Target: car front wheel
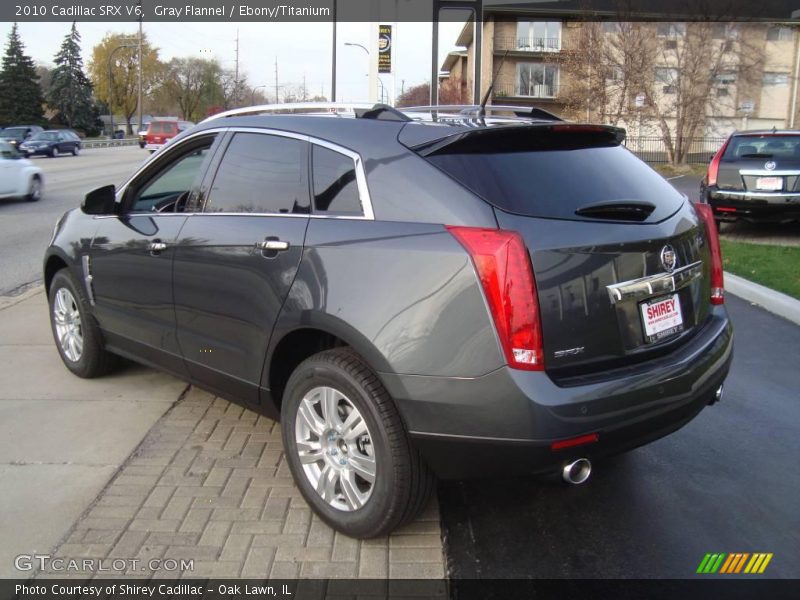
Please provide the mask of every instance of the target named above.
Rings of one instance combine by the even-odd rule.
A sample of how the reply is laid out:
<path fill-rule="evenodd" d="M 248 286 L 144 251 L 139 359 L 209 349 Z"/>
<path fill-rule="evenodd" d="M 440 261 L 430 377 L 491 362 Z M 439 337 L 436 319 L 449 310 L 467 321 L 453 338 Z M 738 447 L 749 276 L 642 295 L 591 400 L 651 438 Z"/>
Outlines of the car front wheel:
<path fill-rule="evenodd" d="M 25 198 L 32 203 L 41 199 L 42 195 L 43 186 L 41 178 L 37 174 L 31 178 L 29 186 L 29 191 Z"/>
<path fill-rule="evenodd" d="M 55 145 L 51 150 L 49 155 L 51 158 L 55 158 L 59 155 L 59 151 L 57 147 Z"/>
<path fill-rule="evenodd" d="M 76 144 L 74 147 L 73 145 L 72 152 L 73 156 L 78 156 L 80 149 Z"/>
<path fill-rule="evenodd" d="M 303 496 L 315 512 L 333 528 L 351 537 L 367 538 L 385 535 L 416 516 L 428 502 L 433 488 L 433 476 L 409 441 L 396 407 L 378 378 L 356 353 L 345 347 L 315 354 L 299 365 L 288 381 L 282 402 L 282 432 L 288 465 Z"/>
<path fill-rule="evenodd" d="M 93 378 L 105 374 L 114 365 L 116 357 L 105 350 L 100 329 L 90 312 L 83 292 L 70 275 L 66 269 L 61 269 L 53 278 L 49 292 L 49 302 L 51 326 L 56 346 L 65 366 L 76 375 L 83 378 Z"/>

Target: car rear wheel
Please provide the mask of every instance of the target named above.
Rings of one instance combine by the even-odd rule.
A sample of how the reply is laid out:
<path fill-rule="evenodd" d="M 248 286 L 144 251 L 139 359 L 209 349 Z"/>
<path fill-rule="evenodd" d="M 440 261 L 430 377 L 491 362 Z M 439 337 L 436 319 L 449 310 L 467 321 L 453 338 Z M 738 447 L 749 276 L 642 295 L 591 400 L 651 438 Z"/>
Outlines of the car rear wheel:
<path fill-rule="evenodd" d="M 26 197 L 27 201 L 33 202 L 37 201 L 41 199 L 42 195 L 43 186 L 41 178 L 37 174 L 31 178 L 31 181 L 29 187 L 29 191 Z"/>
<path fill-rule="evenodd" d="M 105 350 L 99 328 L 89 310 L 88 305 L 82 290 L 74 281 L 66 269 L 61 269 L 54 277 L 51 283 L 49 294 L 49 302 L 51 326 L 56 346 L 65 366 L 76 375 L 83 378 L 94 378 L 106 373 L 115 365 L 116 357 Z"/>
<path fill-rule="evenodd" d="M 385 535 L 416 516 L 428 502 L 434 486 L 433 476 L 409 441 L 396 407 L 378 378 L 356 353 L 345 347 L 315 354 L 299 365 L 288 380 L 282 403 L 282 431 L 287 462 L 301 493 L 315 512 L 333 528 L 351 537 L 367 538 Z"/>

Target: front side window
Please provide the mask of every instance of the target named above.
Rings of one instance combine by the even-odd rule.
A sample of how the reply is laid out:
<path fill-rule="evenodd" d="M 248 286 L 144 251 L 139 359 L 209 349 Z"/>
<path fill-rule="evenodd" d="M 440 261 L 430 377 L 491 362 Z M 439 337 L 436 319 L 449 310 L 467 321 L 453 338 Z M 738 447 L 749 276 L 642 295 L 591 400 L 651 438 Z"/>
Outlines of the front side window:
<path fill-rule="evenodd" d="M 542 63 L 517 63 L 517 85 L 516 94 L 520 96 L 525 96 L 537 98 L 552 98 L 556 96 L 559 76 L 559 69 L 557 65 Z"/>
<path fill-rule="evenodd" d="M 326 214 L 362 215 L 363 211 L 357 183 L 355 165 L 353 159 L 348 156 L 321 146 L 313 145 L 312 164 L 314 199 L 314 208 L 315 212 Z"/>
<path fill-rule="evenodd" d="M 0 159 L 12 159 L 16 155 L 16 151 L 11 145 L 4 141 L 0 141 Z"/>
<path fill-rule="evenodd" d="M 219 166 L 208 197 L 206 212 L 247 213 L 308 214 L 309 208 L 307 173 L 307 141 L 259 133 L 236 133 L 231 141 Z"/>
<path fill-rule="evenodd" d="M 180 155 L 142 185 L 135 194 L 130 206 L 130 212 L 160 212 L 172 209 L 186 201 L 195 183 L 201 175 L 204 161 L 213 142 L 213 138 L 209 138 L 191 150 Z"/>

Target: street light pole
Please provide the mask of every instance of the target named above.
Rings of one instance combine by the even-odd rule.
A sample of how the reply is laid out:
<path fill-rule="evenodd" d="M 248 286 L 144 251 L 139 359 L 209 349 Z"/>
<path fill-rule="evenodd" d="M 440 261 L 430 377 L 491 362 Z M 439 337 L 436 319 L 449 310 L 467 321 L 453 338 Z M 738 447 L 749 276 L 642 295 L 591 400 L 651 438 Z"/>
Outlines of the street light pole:
<path fill-rule="evenodd" d="M 131 43 L 126 43 L 116 47 L 110 52 L 108 62 L 109 108 L 111 132 L 111 139 L 113 140 L 115 135 L 114 124 L 114 112 L 113 101 L 114 97 L 113 88 L 113 73 L 112 66 L 114 54 L 118 51 L 124 48 L 129 48 L 136 47 L 136 45 Z"/>
<path fill-rule="evenodd" d="M 345 42 L 344 44 L 345 46 L 358 47 L 365 51 L 368 57 L 371 55 L 367 47 L 359 43 Z M 386 94 L 384 85 L 380 77 L 376 77 L 381 89 L 381 96 L 380 101 L 383 102 Z"/>
<path fill-rule="evenodd" d="M 260 89 L 267 87 L 264 85 L 260 85 L 253 88 L 251 94 L 251 105 L 254 105 L 255 103 L 254 97 L 257 90 Z"/>
<path fill-rule="evenodd" d="M 138 126 L 137 133 L 142 130 L 143 122 L 143 80 L 142 76 L 143 68 L 142 62 L 143 58 L 143 33 L 142 29 L 143 13 L 142 11 L 139 16 L 138 47 L 137 89 L 137 108 Z M 139 0 L 138 4 L 141 12 L 141 0 Z"/>

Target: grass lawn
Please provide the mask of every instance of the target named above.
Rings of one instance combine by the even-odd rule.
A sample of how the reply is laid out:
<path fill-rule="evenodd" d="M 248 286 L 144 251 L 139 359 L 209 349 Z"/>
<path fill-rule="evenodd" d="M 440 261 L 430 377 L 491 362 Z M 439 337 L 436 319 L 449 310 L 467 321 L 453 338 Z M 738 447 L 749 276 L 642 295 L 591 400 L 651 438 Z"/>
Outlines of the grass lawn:
<path fill-rule="evenodd" d="M 728 241 L 723 239 L 721 243 L 724 269 L 739 276 L 794 297 L 800 299 L 800 247 L 789 247 Z"/>

